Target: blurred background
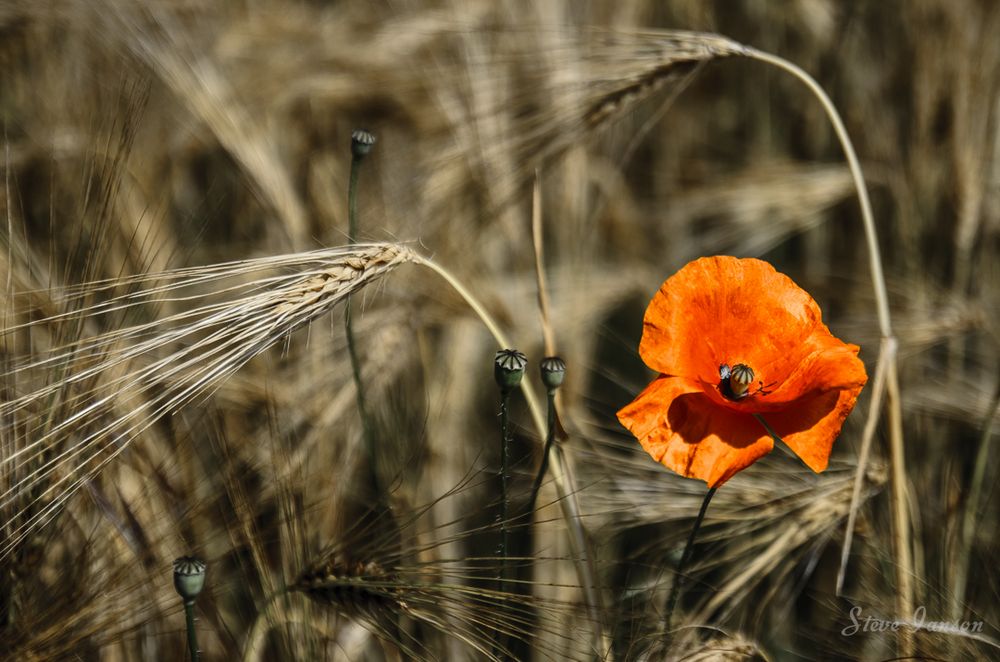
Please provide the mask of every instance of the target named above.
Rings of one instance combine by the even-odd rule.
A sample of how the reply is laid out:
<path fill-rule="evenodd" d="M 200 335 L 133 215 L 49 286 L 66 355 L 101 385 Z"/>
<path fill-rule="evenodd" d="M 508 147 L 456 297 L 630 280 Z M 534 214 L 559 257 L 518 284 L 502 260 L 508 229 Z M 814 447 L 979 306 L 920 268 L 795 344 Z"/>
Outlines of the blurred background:
<path fill-rule="evenodd" d="M 763 257 L 815 296 L 834 335 L 856 344 L 873 376 L 880 335 L 857 196 L 829 120 L 809 90 L 782 70 L 740 55 L 739 43 L 778 55 L 810 71 L 840 109 L 863 166 L 873 203 L 899 354 L 914 596 L 929 620 L 984 623 L 979 636 L 998 639 L 1000 593 L 995 433 L 1000 372 L 1000 5 L 988 1 L 676 0 L 449 2 L 120 0 L 42 2 L 0 2 L 0 95 L 5 325 L 35 324 L 4 341 L 4 400 L 19 394 L 14 372 L 48 348 L 113 331 L 115 322 L 74 313 L 63 294 L 75 284 L 346 244 L 351 130 L 364 126 L 379 140 L 360 173 L 360 240 L 403 243 L 445 265 L 482 301 L 529 359 L 528 380 L 544 355 L 532 243 L 531 187 L 539 185 L 552 332 L 569 369 L 561 394 L 562 445 L 579 514 L 569 531 L 559 492 L 546 481 L 534 525 L 516 530 L 530 610 L 513 653 L 521 659 L 591 659 L 588 633 L 602 632 L 606 659 L 887 659 L 896 655 L 896 638 L 883 632 L 843 636 L 852 607 L 891 621 L 897 593 L 885 422 L 876 427 L 842 591 L 835 584 L 871 388 L 845 426 L 828 473 L 817 475 L 778 449 L 726 485 L 708 512 L 682 605 L 687 629 L 670 654 L 660 649 L 664 592 L 705 488 L 652 462 L 613 417 L 652 376 L 636 355 L 644 307 L 665 278 L 696 257 L 715 254 Z M 259 659 L 484 659 L 492 631 L 512 616 L 468 604 L 466 596 L 392 576 L 418 595 L 442 603 L 439 623 L 467 618 L 485 653 L 432 625 L 371 625 L 401 607 L 343 590 L 318 602 L 294 598 L 273 617 L 273 595 L 341 548 L 352 561 L 452 571 L 446 561 L 489 557 L 496 545 L 497 392 L 491 374 L 496 342 L 462 300 L 426 269 L 405 264 L 354 298 L 356 334 L 380 449 L 374 470 L 366 460 L 339 308 L 144 430 L 47 525 L 0 562 L 0 655 L 10 659 L 177 660 L 185 642 L 182 609 L 170 582 L 170 561 L 191 552 L 210 563 L 198 624 L 205 660 L 239 659 L 256 626 L 265 631 Z M 964 634 L 921 632 L 914 641 L 921 659 L 990 659 L 1000 649 Z M 515 502 L 522 502 L 538 464 L 538 440 L 522 400 L 515 397 Z M 5 456 L 71 413 L 40 402 L 34 419 L 4 418 Z M 358 513 L 386 500 L 393 531 L 350 528 Z M 599 587 L 597 616 L 580 586 L 585 565 Z M 4 499 L 5 536 L 26 503 Z M 16 496 L 19 475 L 5 464 L 3 490 Z M 65 379 L 57 366 L 41 366 L 43 383 Z M 164 302 L 149 317 L 185 309 L 183 301 Z M 585 532 L 586 546 L 571 544 L 574 526 Z"/>

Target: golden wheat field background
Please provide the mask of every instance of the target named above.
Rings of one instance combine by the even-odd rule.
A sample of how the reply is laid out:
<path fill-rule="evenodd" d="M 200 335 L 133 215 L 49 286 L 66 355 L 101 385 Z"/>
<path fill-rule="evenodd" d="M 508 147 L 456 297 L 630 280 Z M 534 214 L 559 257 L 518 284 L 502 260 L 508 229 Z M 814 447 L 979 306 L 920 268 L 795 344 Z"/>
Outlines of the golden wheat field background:
<path fill-rule="evenodd" d="M 1000 660 L 997 418 L 1000 411 L 1000 4 L 986 0 L 622 0 L 616 1 L 8 0 L 0 3 L 0 270 L 4 330 L 0 354 L 0 658 L 12 660 L 184 660 L 189 653 L 184 604 L 174 588 L 173 559 L 194 555 L 208 566 L 193 622 L 202 660 Z M 637 353 L 644 308 L 665 278 L 695 258 L 716 254 L 763 257 L 813 295 L 836 336 L 859 345 L 870 379 L 836 444 L 828 471 L 816 475 L 782 445 L 720 488 L 697 535 L 674 617 L 665 620 L 665 602 L 706 487 L 654 463 L 614 416 L 652 377 Z M 509 396 L 510 481 L 499 479 L 501 395 L 494 380 L 494 354 L 511 346 L 528 356 L 523 386 Z M 555 353 L 567 364 L 557 401 L 559 426 L 533 510 L 531 495 L 546 435 L 546 389 L 539 381 L 539 360 Z M 812 75 L 840 113 L 866 179 L 858 190 L 833 118 L 795 66 Z M 356 237 L 347 217 L 353 130 L 364 128 L 377 139 L 358 167 Z"/>

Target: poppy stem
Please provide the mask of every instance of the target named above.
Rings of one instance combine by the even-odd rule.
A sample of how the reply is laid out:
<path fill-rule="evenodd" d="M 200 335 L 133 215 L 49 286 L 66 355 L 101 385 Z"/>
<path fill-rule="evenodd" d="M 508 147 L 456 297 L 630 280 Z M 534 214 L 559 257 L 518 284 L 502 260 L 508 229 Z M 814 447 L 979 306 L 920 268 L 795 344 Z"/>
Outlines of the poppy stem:
<path fill-rule="evenodd" d="M 752 414 L 762 425 L 775 442 L 779 442 L 784 443 L 780 436 L 772 429 L 763 417 L 759 414 Z"/>
<path fill-rule="evenodd" d="M 691 530 L 681 557 L 675 572 L 675 577 L 665 606 L 665 629 L 669 639 L 673 615 L 680 595 L 680 591 L 685 577 L 684 572 L 692 554 L 694 541 L 702 523 L 709 505 L 718 488 L 713 486 L 706 493 L 695 521 Z"/>
<path fill-rule="evenodd" d="M 548 403 L 547 412 L 547 430 L 545 443 L 542 453 L 542 457 L 539 469 L 533 484 L 527 511 L 529 514 L 534 512 L 538 496 L 543 480 L 548 468 L 549 456 L 555 438 L 556 420 L 555 390 L 549 390 L 547 399 Z"/>
<path fill-rule="evenodd" d="M 511 435 L 509 425 L 509 406 L 511 392 L 518 387 L 523 377 L 526 360 L 525 355 L 514 349 L 505 349 L 498 352 L 494 360 L 494 376 L 501 393 L 500 412 L 500 425 L 501 441 L 499 471 L 501 487 L 501 502 L 498 516 L 501 536 L 497 551 L 500 559 L 500 568 L 498 574 L 499 590 L 502 594 L 506 589 L 509 532 L 508 527 L 508 506 L 509 498 L 508 491 Z"/>
<path fill-rule="evenodd" d="M 182 599 L 184 606 L 189 653 L 191 662 L 198 662 L 200 657 L 195 626 L 196 619 L 194 610 L 196 598 L 204 588 L 206 567 L 205 563 L 194 557 L 184 556 L 175 560 L 173 564 L 173 581 L 175 589 Z"/>
<path fill-rule="evenodd" d="M 509 428 L 509 411 L 510 391 L 504 390 L 501 395 L 500 414 L 501 447 L 500 462 L 501 501 L 499 519 L 501 537 L 498 550 L 501 561 L 499 577 L 499 589 L 502 594 L 506 589 L 505 584 L 507 572 L 507 563 L 509 531 L 507 526 L 509 491 L 508 480 L 510 444 L 511 440 Z"/>
<path fill-rule="evenodd" d="M 356 401 L 362 424 L 362 431 L 364 443 L 369 462 L 372 479 L 379 500 L 383 498 L 379 485 L 376 454 L 374 426 L 369 415 L 362 380 L 361 363 L 357 349 L 352 318 L 352 301 L 349 295 L 346 299 L 344 316 L 346 341 L 356 393 Z M 349 219 L 348 244 L 353 245 L 357 243 L 358 233 L 357 192 L 361 164 L 374 143 L 374 136 L 365 131 L 357 130 L 352 135 L 352 155 L 348 193 L 348 215 Z"/>
<path fill-rule="evenodd" d="M 184 608 L 185 612 L 189 654 L 192 662 L 198 662 L 200 658 L 200 654 L 195 626 L 194 599 L 184 601 Z"/>
<path fill-rule="evenodd" d="M 500 540 L 498 544 L 497 553 L 500 560 L 497 576 L 498 588 L 498 596 L 502 606 L 505 601 L 508 569 L 508 552 L 509 534 L 507 526 L 508 512 L 508 471 L 510 439 L 509 422 L 509 412 L 510 390 L 501 386 L 500 419 L 501 445 L 500 454 L 499 475 L 501 486 L 501 502 L 498 517 L 500 529 Z M 506 637 L 502 631 L 497 630 L 493 642 L 491 658 L 505 661 L 509 658 L 506 653 Z"/>
<path fill-rule="evenodd" d="M 559 427 L 556 403 L 556 392 L 565 380 L 566 364 L 562 359 L 556 356 L 549 356 L 542 360 L 540 364 L 541 381 L 546 386 L 547 394 L 547 416 L 546 435 L 539 469 L 533 484 L 527 511 L 529 515 L 534 512 L 538 494 L 549 465 L 549 456 Z"/>

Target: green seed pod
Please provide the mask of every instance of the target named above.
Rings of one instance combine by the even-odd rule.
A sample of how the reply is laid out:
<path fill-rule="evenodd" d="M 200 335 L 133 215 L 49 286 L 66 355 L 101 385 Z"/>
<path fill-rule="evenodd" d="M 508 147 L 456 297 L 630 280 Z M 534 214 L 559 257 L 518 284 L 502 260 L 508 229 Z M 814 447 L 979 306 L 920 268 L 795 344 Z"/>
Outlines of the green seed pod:
<path fill-rule="evenodd" d="M 206 564 L 194 557 L 184 556 L 175 560 L 173 564 L 175 589 L 185 602 L 194 600 L 200 593 L 204 586 L 205 580 Z"/>
<path fill-rule="evenodd" d="M 502 391 L 509 391 L 515 389 L 520 383 L 527 364 L 527 360 L 524 354 L 514 349 L 504 349 L 496 353 L 495 360 L 495 366 L 494 375 L 497 383 Z"/>
<path fill-rule="evenodd" d="M 753 369 L 745 364 L 738 364 L 733 367 L 729 378 L 730 388 L 735 398 L 739 399 L 747 395 L 749 387 L 752 384 L 755 377 Z"/>
<path fill-rule="evenodd" d="M 545 386 L 549 391 L 553 391 L 559 388 L 562 384 L 565 378 L 566 364 L 559 356 L 545 357 L 540 363 L 541 380 Z"/>
<path fill-rule="evenodd" d="M 363 129 L 359 129 L 352 132 L 352 137 L 351 145 L 352 155 L 356 158 L 362 158 L 368 154 L 372 149 L 376 141 L 375 135 Z"/>

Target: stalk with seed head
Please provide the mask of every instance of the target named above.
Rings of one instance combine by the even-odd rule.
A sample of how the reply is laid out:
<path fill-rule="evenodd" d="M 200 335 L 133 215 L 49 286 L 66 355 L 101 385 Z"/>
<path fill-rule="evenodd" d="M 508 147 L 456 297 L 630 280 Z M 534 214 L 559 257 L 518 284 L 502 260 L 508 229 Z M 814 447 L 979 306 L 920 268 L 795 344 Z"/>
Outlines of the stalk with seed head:
<path fill-rule="evenodd" d="M 508 577 L 509 533 L 508 526 L 510 448 L 511 436 L 509 426 L 509 408 L 510 394 L 520 385 L 527 362 L 525 355 L 514 349 L 504 349 L 496 353 L 494 364 L 494 376 L 501 393 L 500 412 L 500 423 L 501 443 L 499 473 L 501 485 L 501 497 L 499 518 L 500 528 L 500 542 L 498 546 L 498 555 L 500 561 L 498 589 L 502 600 L 506 594 L 506 585 Z M 498 630 L 494 644 L 494 654 L 501 654 L 504 649 L 504 634 Z"/>
<path fill-rule="evenodd" d="M 175 589 L 182 598 L 184 604 L 189 653 L 192 662 L 198 662 L 200 655 L 195 627 L 195 621 L 194 608 L 195 600 L 204 587 L 206 564 L 195 557 L 185 556 L 175 560 L 173 564 L 173 577 Z"/>
<path fill-rule="evenodd" d="M 540 466 L 533 485 L 527 513 L 532 513 L 535 508 L 538 493 L 548 467 L 549 454 L 556 435 L 557 415 L 555 400 L 555 393 L 564 381 L 566 366 L 564 361 L 555 355 L 542 360 L 540 364 L 541 379 L 547 391 L 547 431 Z"/>
<path fill-rule="evenodd" d="M 349 295 L 345 303 L 345 332 L 355 388 L 357 404 L 362 423 L 363 437 L 372 475 L 372 480 L 376 482 L 376 492 L 381 499 L 381 493 L 377 484 L 378 479 L 374 431 L 372 423 L 368 413 L 363 386 L 360 361 L 353 329 L 351 301 Z M 357 190 L 361 163 L 370 152 L 376 142 L 375 135 L 365 130 L 356 130 L 352 133 L 351 148 L 352 156 L 348 195 L 349 230 L 348 235 L 349 246 L 357 243 L 358 233 Z"/>
<path fill-rule="evenodd" d="M 506 561 L 508 553 L 508 502 L 509 460 L 511 436 L 509 426 L 509 407 L 510 395 L 520 384 L 527 362 L 525 355 L 514 349 L 505 349 L 498 352 L 495 357 L 494 375 L 501 392 L 500 415 L 501 448 L 500 459 L 501 499 L 500 522 L 501 538 L 498 552 L 501 560 L 500 583 L 500 592 L 505 591 L 506 571 Z"/>

